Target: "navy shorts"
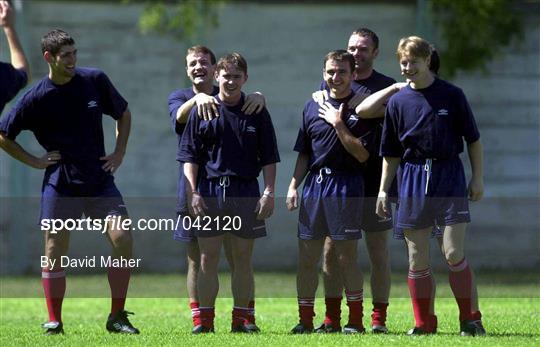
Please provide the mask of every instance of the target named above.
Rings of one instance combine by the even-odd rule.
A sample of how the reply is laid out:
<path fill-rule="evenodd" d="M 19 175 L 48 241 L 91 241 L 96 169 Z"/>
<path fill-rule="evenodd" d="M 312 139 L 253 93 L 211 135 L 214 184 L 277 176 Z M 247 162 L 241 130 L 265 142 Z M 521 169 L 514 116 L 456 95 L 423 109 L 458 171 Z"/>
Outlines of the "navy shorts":
<path fill-rule="evenodd" d="M 381 217 L 376 214 L 376 205 L 379 189 L 381 176 L 380 171 L 373 168 L 369 168 L 365 171 L 364 178 L 365 197 L 363 203 L 362 220 L 361 229 L 367 232 L 379 232 L 392 229 L 393 225 L 393 221 L 392 217 L 384 218 Z"/>
<path fill-rule="evenodd" d="M 393 238 L 399 240 L 403 240 L 405 239 L 404 228 L 401 228 L 394 224 L 393 229 Z M 443 236 L 444 232 L 444 226 L 437 226 L 439 225 L 432 227 L 431 238 L 440 238 Z M 399 204 L 396 204 L 396 212 L 399 208 Z"/>
<path fill-rule="evenodd" d="M 186 213 L 180 213 L 181 223 L 178 223 L 178 228 L 175 232 L 174 238 L 179 241 L 186 242 L 192 242 L 198 237 L 212 237 L 222 235 L 228 232 L 238 237 L 246 239 L 253 239 L 266 236 L 265 220 L 256 220 L 257 213 L 254 212 L 260 197 L 259 185 L 257 179 L 243 179 L 232 176 L 211 179 L 201 179 L 198 183 L 198 190 L 208 207 L 205 217 L 193 217 Z"/>
<path fill-rule="evenodd" d="M 42 190 L 40 220 L 49 219 L 79 219 L 83 214 L 87 217 L 94 219 L 103 219 L 108 216 L 129 216 L 121 194 L 115 185 L 113 176 L 109 176 L 100 186 L 89 189 L 73 185 L 68 188 L 57 187 L 49 184 L 44 184 Z"/>
<path fill-rule="evenodd" d="M 399 189 L 399 207 L 397 211 L 397 227 L 407 229 L 422 229 L 427 227 L 451 225 L 470 222 L 470 215 L 467 196 L 467 188 L 464 171 L 461 161 L 458 157 L 453 159 L 441 160 L 419 160 L 403 162 L 401 166 L 402 170 Z"/>
<path fill-rule="evenodd" d="M 298 237 L 303 240 L 317 240 L 328 236 L 333 240 L 347 240 L 360 239 L 362 236 L 361 229 L 364 188 L 362 174 L 341 174 L 333 172 L 329 169 L 324 168 L 317 172 L 310 172 L 306 178 L 303 189 L 299 214 Z"/>

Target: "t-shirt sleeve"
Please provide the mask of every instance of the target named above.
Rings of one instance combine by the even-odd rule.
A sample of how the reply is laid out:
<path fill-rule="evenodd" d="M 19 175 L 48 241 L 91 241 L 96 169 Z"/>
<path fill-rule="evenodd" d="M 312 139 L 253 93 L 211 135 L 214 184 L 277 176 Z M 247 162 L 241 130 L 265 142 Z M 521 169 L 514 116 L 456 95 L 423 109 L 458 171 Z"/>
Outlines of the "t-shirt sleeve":
<path fill-rule="evenodd" d="M 25 71 L 21 69 L 17 69 L 10 64 L 6 63 L 0 62 L 0 111 L 1 113 L 6 103 L 13 99 L 16 95 L 27 83 L 27 75 Z"/>
<path fill-rule="evenodd" d="M 480 134 L 472 111 L 464 93 L 460 89 L 457 95 L 458 113 L 457 122 L 458 120 L 458 126 L 461 131 L 461 134 L 464 138 L 467 143 L 472 143 L 476 141 L 480 138 Z"/>
<path fill-rule="evenodd" d="M 398 136 L 397 118 L 398 114 L 394 103 L 393 103 L 391 98 L 386 108 L 381 138 L 380 152 L 380 156 L 387 157 L 402 157 L 403 153 L 403 148 L 400 142 L 399 135 Z"/>
<path fill-rule="evenodd" d="M 263 166 L 279 162 L 280 159 L 274 127 L 269 114 L 266 108 L 262 108 L 264 109 L 257 115 L 254 117 L 260 117 L 261 127 L 260 126 L 261 131 L 259 133 L 259 161 L 261 166 Z"/>
<path fill-rule="evenodd" d="M 24 96 L 21 98 L 8 114 L 0 118 L 0 132 L 4 133 L 9 139 L 14 140 L 19 135 L 21 131 L 26 130 L 33 130 L 34 111 L 33 103 Z"/>
<path fill-rule="evenodd" d="M 197 163 L 199 162 L 200 153 L 203 145 L 199 129 L 200 120 L 197 114 L 197 110 L 193 109 L 190 113 L 180 144 L 180 148 L 177 159 L 182 162 Z"/>
<path fill-rule="evenodd" d="M 295 151 L 302 153 L 311 154 L 311 139 L 307 131 L 307 126 L 306 121 L 308 109 L 308 106 L 305 106 L 303 112 L 302 121 L 297 137 L 294 148 L 294 152 Z"/>
<path fill-rule="evenodd" d="M 106 74 L 101 71 L 97 76 L 97 82 L 99 90 L 102 109 L 105 114 L 109 115 L 116 120 L 120 119 L 127 108 L 128 103 L 117 90 L 112 83 Z"/>
<path fill-rule="evenodd" d="M 178 109 L 186 102 L 189 100 L 186 94 L 179 91 L 175 91 L 170 94 L 168 99 L 168 103 L 169 113 L 172 128 L 177 134 L 182 135 L 187 123 L 182 124 L 177 122 L 176 117 Z"/>

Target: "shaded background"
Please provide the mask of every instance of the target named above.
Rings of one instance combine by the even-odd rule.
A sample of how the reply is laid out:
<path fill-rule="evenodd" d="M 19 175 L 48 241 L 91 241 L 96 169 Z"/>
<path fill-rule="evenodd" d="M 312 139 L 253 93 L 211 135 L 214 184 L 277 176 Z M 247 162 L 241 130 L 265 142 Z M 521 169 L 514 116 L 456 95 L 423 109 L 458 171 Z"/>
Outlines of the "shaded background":
<path fill-rule="evenodd" d="M 278 166 L 276 211 L 268 223 L 269 236 L 256 242 L 254 261 L 256 269 L 279 270 L 294 270 L 296 265 L 296 214 L 285 211 L 284 198 L 297 155 L 292 150 L 300 122 L 303 105 L 320 82 L 322 74 L 322 58 L 328 51 L 345 47 L 351 31 L 361 26 L 371 28 L 380 38 L 380 53 L 374 67 L 379 71 L 401 81 L 394 51 L 400 37 L 417 34 L 430 38 L 434 36 L 422 21 L 421 1 L 353 2 L 333 2 L 329 6 L 318 2 L 291 4 L 284 2 L 226 2 L 218 11 L 219 26 L 200 32 L 195 40 L 188 42 L 157 34 L 141 35 L 136 24 L 143 9 L 143 5 L 108 2 L 19 0 L 18 29 L 31 65 L 34 84 L 47 73 L 47 66 L 41 55 L 39 44 L 41 36 L 53 28 L 62 28 L 74 36 L 79 52 L 78 65 L 98 67 L 105 71 L 128 102 L 133 115 L 132 132 L 123 165 L 116 175 L 117 185 L 125 197 L 132 218 L 174 218 L 174 205 L 178 167 L 175 161 L 176 138 L 170 127 L 166 98 L 172 90 L 189 86 L 184 67 L 185 49 L 194 43 L 208 45 L 218 56 L 236 50 L 246 57 L 249 67 L 249 80 L 244 89 L 248 92 L 257 90 L 264 93 L 276 129 L 282 161 Z M 537 3 L 524 1 L 524 39 L 520 42 L 514 42 L 488 64 L 487 72 L 460 73 L 451 81 L 463 89 L 469 100 L 479 125 L 485 150 L 485 200 L 471 205 L 473 220 L 469 228 L 467 251 L 469 260 L 478 268 L 534 268 L 540 266 L 540 139 L 540 12 Z M 38 273 L 43 240 L 37 225 L 42 172 L 25 167 L 1 152 L 0 159 L 0 274 Z M 135 234 L 135 254 L 143 259 L 141 271 L 174 271 L 184 268 L 184 247 L 172 239 L 170 232 L 141 232 Z M 94 233 L 80 232 L 72 236 L 70 257 L 109 253 L 104 237 Z M 402 269 L 407 267 L 403 241 L 389 240 L 393 267 Z M 43 152 L 31 133 L 22 133 L 17 140 L 34 154 Z M 104 126 L 109 151 L 114 147 L 114 122 L 106 116 Z M 0 35 L 1 60 L 9 61 L 5 37 Z M 370 268 L 362 241 L 359 246 L 362 269 Z M 433 248 L 434 267 L 444 267 L 439 251 Z M 8 112 L 12 104 L 5 107 L 4 114 Z"/>

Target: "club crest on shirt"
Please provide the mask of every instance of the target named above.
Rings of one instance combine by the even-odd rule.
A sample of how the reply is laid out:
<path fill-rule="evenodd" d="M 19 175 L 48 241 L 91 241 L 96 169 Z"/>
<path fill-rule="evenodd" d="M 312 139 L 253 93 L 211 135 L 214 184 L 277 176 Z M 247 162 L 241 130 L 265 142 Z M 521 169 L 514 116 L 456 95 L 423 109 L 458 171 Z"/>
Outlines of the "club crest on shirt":
<path fill-rule="evenodd" d="M 447 109 L 440 109 L 437 111 L 437 115 L 440 116 L 447 116 L 449 112 L 448 111 Z"/>
<path fill-rule="evenodd" d="M 246 132 L 256 133 L 254 132 L 256 132 L 256 128 L 253 126 L 249 126 L 246 128 Z"/>
<path fill-rule="evenodd" d="M 97 102 L 93 100 L 91 101 L 89 101 L 88 104 L 88 108 L 93 108 L 98 106 Z"/>

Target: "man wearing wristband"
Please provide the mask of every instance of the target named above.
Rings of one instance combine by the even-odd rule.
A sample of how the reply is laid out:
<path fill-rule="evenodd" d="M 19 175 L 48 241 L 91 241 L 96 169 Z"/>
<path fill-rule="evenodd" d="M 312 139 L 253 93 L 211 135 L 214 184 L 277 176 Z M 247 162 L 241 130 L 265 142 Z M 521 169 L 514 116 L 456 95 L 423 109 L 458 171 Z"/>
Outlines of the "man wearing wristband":
<path fill-rule="evenodd" d="M 217 96 L 219 117 L 209 120 L 199 119 L 194 108 L 191 112 L 180 146 L 179 158 L 184 164 L 184 172 L 188 186 L 188 207 L 192 216 L 210 222 L 205 228 L 193 224 L 191 230 L 197 238 L 200 254 L 200 269 L 197 284 L 200 305 L 199 309 L 200 325 L 194 329 L 194 333 L 214 332 L 215 301 L 219 286 L 217 273 L 220 253 L 225 234 L 229 232 L 232 257 L 235 269 L 232 280 L 234 303 L 231 332 L 256 333 L 260 329 L 248 319 L 250 311 L 248 305 L 253 292 L 253 271 L 251 262 L 254 240 L 266 235 L 264 220 L 273 213 L 276 164 L 279 160 L 274 129 L 266 107 L 256 117 L 248 116 L 242 111 L 245 101 L 241 90 L 247 79 L 247 63 L 239 53 L 232 53 L 221 58 L 217 64 L 216 75 L 219 85 L 219 92 Z M 264 193 L 260 196 L 257 178 L 262 169 L 265 187 Z M 227 218 L 241 220 L 240 226 L 225 228 Z"/>

